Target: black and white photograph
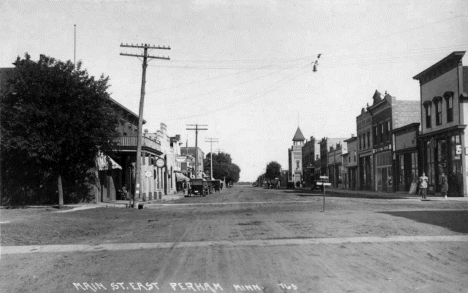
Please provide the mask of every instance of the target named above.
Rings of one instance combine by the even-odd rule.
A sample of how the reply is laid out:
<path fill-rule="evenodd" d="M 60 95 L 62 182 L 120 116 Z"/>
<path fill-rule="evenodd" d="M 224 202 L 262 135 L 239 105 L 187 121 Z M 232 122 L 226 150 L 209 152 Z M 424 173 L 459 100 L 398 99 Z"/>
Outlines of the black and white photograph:
<path fill-rule="evenodd" d="M 139 292 L 265 292 L 272 293 L 411 292 L 468 292 L 468 1 L 397 0 L 0 0 L 0 293 Z"/>

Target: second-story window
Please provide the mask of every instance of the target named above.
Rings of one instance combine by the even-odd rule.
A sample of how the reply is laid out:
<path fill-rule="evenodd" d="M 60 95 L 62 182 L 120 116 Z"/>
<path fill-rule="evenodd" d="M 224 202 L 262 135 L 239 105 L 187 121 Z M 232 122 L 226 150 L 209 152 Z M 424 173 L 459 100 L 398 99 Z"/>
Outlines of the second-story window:
<path fill-rule="evenodd" d="M 431 103 L 430 101 L 426 101 L 425 103 L 424 101 L 425 112 L 426 128 L 431 128 Z"/>
<path fill-rule="evenodd" d="M 447 117 L 447 123 L 452 122 L 453 120 L 453 92 L 448 92 L 444 94 L 445 99 L 446 99 Z"/>
<path fill-rule="evenodd" d="M 435 106 L 436 120 L 436 125 L 441 125 L 442 123 L 442 99 L 440 96 L 433 98 L 433 102 Z"/>
<path fill-rule="evenodd" d="M 368 131 L 367 134 L 367 146 L 370 147 L 370 131 Z"/>
<path fill-rule="evenodd" d="M 377 135 L 378 132 L 378 128 L 376 125 L 374 128 L 374 133 L 373 140 L 374 146 L 377 142 L 378 133 Z"/>
<path fill-rule="evenodd" d="M 384 123 L 380 124 L 380 143 L 384 142 L 384 124 L 382 124 Z"/>

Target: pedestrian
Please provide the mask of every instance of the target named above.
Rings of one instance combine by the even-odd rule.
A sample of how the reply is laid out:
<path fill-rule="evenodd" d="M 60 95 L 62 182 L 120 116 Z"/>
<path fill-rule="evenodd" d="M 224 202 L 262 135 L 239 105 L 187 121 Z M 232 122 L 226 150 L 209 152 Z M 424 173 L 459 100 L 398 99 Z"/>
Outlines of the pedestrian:
<path fill-rule="evenodd" d="M 448 185 L 448 181 L 446 176 L 445 173 L 442 173 L 441 178 L 442 179 L 441 182 L 442 182 L 441 185 L 441 191 L 443 194 L 445 199 L 447 199 Z"/>
<path fill-rule="evenodd" d="M 132 206 L 131 205 L 131 197 L 129 192 L 128 191 L 126 186 L 124 184 L 121 189 L 122 198 L 129 201 L 128 207 Z"/>
<path fill-rule="evenodd" d="M 425 172 L 423 172 L 421 177 L 419 179 L 420 183 L 419 186 L 421 191 L 422 197 L 422 199 L 426 199 L 428 183 L 428 178 L 425 174 Z"/>

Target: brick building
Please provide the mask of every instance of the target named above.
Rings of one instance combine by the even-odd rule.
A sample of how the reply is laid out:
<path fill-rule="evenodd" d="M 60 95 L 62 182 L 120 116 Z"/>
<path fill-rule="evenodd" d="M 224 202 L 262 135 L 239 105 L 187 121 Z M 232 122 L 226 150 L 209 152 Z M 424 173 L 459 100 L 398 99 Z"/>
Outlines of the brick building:
<path fill-rule="evenodd" d="M 373 97 L 373 104 L 367 108 L 372 117 L 373 164 L 374 190 L 378 191 L 391 192 L 395 191 L 394 184 L 394 165 L 393 151 L 394 147 L 391 133 L 392 129 L 401 127 L 411 123 L 420 122 L 419 101 L 412 101 L 398 100 L 386 92 L 384 98 L 376 91 Z"/>
<path fill-rule="evenodd" d="M 373 147 L 372 124 L 372 116 L 366 108 L 362 108 L 360 115 L 356 117 L 357 131 L 357 154 L 358 166 L 357 170 L 358 174 L 357 179 L 357 185 L 360 190 L 373 190 Z M 377 90 L 373 96 L 379 96 L 381 95 Z"/>
<path fill-rule="evenodd" d="M 306 142 L 302 148 L 302 154 L 303 176 L 303 180 L 306 187 L 311 187 L 313 183 L 313 181 L 315 174 L 315 157 L 317 145 L 315 138 L 311 136 L 309 141 L 306 141 Z"/>

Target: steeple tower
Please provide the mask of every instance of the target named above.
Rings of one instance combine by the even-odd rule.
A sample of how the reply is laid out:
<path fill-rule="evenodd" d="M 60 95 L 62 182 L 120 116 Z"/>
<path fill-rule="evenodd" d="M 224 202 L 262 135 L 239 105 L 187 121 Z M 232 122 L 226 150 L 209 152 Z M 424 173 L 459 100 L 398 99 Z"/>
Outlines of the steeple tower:
<path fill-rule="evenodd" d="M 305 138 L 301 131 L 299 127 L 298 127 L 294 136 L 292 140 L 293 140 L 293 145 L 296 146 L 300 146 L 304 145 Z"/>

